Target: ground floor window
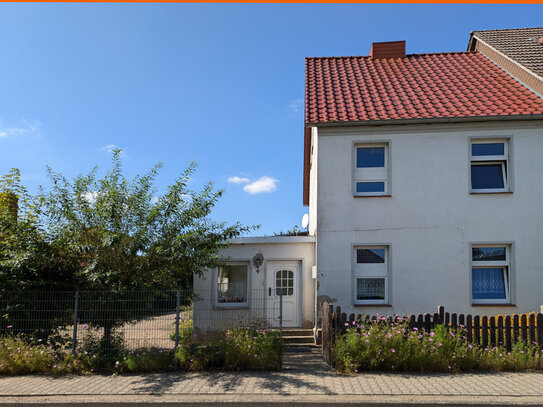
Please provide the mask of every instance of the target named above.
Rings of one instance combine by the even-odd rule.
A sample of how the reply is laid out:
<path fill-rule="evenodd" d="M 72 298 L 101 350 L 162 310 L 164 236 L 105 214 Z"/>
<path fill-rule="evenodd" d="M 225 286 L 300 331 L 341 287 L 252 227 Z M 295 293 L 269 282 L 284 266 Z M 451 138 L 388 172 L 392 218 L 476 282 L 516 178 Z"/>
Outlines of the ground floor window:
<path fill-rule="evenodd" d="M 389 267 L 388 254 L 389 250 L 388 246 L 356 246 L 354 249 L 354 265 L 353 276 L 354 304 L 388 304 L 388 281 Z"/>
<path fill-rule="evenodd" d="M 228 304 L 232 305 L 239 304 L 247 304 L 248 296 L 248 264 L 230 264 L 223 266 L 218 269 L 217 280 L 217 304 Z"/>
<path fill-rule="evenodd" d="M 472 245 L 471 274 L 472 298 L 472 303 L 477 304 L 510 303 L 510 275 L 511 271 L 510 252 L 510 245 L 499 244 L 497 245 Z"/>

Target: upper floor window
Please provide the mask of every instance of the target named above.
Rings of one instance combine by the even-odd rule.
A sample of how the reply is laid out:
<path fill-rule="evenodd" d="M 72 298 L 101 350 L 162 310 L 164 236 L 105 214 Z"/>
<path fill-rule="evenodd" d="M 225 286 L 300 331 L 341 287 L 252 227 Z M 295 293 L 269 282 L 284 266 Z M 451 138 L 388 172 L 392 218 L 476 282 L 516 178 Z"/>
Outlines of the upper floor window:
<path fill-rule="evenodd" d="M 480 193 L 509 192 L 509 178 L 510 178 L 508 161 L 509 155 L 509 144 L 507 140 L 472 139 L 470 147 L 471 167 L 471 177 L 470 181 L 471 187 L 471 192 Z"/>
<path fill-rule="evenodd" d="M 354 194 L 357 196 L 376 196 L 389 194 L 388 177 L 388 144 L 361 144 L 355 146 L 355 161 Z"/>

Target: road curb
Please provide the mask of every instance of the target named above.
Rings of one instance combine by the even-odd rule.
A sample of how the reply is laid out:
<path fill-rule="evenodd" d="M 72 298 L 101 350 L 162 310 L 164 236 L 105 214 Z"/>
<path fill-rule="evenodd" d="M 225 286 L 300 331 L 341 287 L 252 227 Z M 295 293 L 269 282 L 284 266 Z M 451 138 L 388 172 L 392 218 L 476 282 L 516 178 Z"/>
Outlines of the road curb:
<path fill-rule="evenodd" d="M 187 406 L 208 407 L 216 406 L 239 407 L 258 405 L 260 407 L 283 407 L 287 406 L 316 407 L 320 406 L 349 407 L 359 406 L 370 407 L 391 407 L 411 405 L 421 405 L 426 406 L 433 405 L 442 407 L 455 406 L 471 407 L 506 406 L 543 406 L 543 396 L 498 397 L 494 396 L 421 396 L 406 395 L 388 396 L 359 396 L 347 395 L 343 396 L 309 395 L 304 396 L 248 395 L 243 396 L 222 394 L 220 395 L 185 395 L 133 396 L 40 396 L 0 397 L 0 406 L 20 406 L 26 404 L 39 407 L 64 407 L 80 405 L 87 407 L 127 407 L 157 405 L 164 407 L 183 407 Z"/>

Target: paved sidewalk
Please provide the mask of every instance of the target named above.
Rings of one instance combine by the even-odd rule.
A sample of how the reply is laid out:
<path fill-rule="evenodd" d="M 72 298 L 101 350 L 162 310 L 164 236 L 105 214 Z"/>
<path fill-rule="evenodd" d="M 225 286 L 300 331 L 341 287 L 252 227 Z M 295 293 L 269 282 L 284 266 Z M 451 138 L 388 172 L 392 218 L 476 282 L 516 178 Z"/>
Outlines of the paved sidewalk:
<path fill-rule="evenodd" d="M 507 405 L 530 404 L 543 406 L 543 373 L 516 373 L 414 374 L 368 373 L 350 376 L 339 375 L 330 370 L 321 360 L 317 351 L 302 353 L 286 353 L 284 367 L 281 372 L 239 372 L 169 373 L 110 377 L 104 376 L 31 376 L 0 378 L 0 403 L 65 403 L 84 402 L 100 404 L 109 403 L 137 403 L 145 405 L 156 402 L 175 405 L 186 404 L 236 404 L 253 403 L 274 405 L 281 404 L 348 404 L 355 403 L 369 405 L 418 403 L 455 405 L 460 404 L 483 405 L 494 404 Z"/>

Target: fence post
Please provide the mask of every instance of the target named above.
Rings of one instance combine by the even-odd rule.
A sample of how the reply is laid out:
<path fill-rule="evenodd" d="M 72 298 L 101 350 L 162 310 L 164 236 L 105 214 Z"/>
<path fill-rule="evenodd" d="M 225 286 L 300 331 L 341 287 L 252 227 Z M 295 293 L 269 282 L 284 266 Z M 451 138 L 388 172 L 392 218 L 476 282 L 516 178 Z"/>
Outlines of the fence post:
<path fill-rule="evenodd" d="M 179 342 L 179 338 L 180 318 L 180 290 L 176 290 L 176 309 L 175 330 L 175 340 L 174 351 L 176 351 L 178 347 Z"/>
<path fill-rule="evenodd" d="M 280 339 L 282 339 L 282 334 L 283 316 L 283 289 L 281 289 L 280 292 L 280 302 L 279 321 L 279 327 Z"/>
<path fill-rule="evenodd" d="M 72 353 L 75 357 L 76 352 L 77 340 L 77 330 L 78 314 L 79 292 L 80 291 L 76 291 L 75 296 L 74 310 L 73 327 L 72 348 Z"/>

